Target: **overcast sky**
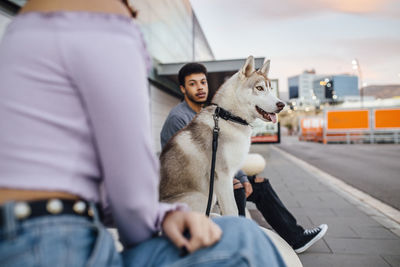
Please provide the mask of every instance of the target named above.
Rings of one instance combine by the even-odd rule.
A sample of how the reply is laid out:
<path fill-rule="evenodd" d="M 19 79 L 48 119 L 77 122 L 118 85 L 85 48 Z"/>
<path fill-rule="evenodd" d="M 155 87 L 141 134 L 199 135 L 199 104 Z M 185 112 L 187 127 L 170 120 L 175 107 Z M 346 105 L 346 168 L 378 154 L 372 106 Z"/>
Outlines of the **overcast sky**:
<path fill-rule="evenodd" d="M 339 74 L 346 73 L 355 74 L 351 64 L 353 57 L 359 60 L 363 76 L 363 82 L 369 85 L 376 84 L 400 84 L 400 0 L 282 0 L 278 1 L 262 0 L 190 0 L 204 32 L 217 59 L 243 58 L 249 55 L 271 58 L 271 78 L 279 78 L 280 91 L 287 91 L 287 77 L 301 73 L 306 69 L 315 69 L 318 74 Z"/>

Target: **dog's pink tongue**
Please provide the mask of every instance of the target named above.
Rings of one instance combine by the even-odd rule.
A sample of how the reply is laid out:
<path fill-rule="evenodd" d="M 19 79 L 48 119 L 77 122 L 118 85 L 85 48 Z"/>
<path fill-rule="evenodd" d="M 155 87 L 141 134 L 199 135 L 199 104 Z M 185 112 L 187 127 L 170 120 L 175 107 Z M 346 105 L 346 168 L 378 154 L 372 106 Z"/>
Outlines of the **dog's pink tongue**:
<path fill-rule="evenodd" d="M 275 123 L 277 122 L 277 117 L 275 113 L 269 113 L 269 116 L 272 122 Z"/>

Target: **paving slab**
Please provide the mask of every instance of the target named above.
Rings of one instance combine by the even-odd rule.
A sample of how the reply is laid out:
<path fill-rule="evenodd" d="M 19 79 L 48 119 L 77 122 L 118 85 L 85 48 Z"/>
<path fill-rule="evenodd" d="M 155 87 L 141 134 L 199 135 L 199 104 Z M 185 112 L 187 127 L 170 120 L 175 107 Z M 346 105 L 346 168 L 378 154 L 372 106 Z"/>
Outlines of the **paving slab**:
<path fill-rule="evenodd" d="M 326 233 L 326 237 L 343 238 L 360 238 L 360 235 L 355 232 L 350 226 L 337 224 L 328 224 L 329 226 L 328 232 Z"/>
<path fill-rule="evenodd" d="M 368 216 L 368 215 L 358 208 L 354 206 L 353 206 L 349 208 L 332 208 L 332 213 L 333 211 L 334 215 L 341 217 L 346 217 L 363 216 Z"/>
<path fill-rule="evenodd" d="M 333 254 L 308 253 L 300 255 L 300 259 L 304 267 L 392 267 L 386 260 L 379 256 L 373 255 L 375 256 L 365 255 L 355 255 Z"/>
<path fill-rule="evenodd" d="M 361 215 L 363 216 L 351 217 L 342 217 L 336 216 L 332 217 L 324 216 L 325 217 L 317 216 L 313 216 L 311 220 L 315 223 L 317 223 L 322 220 L 328 224 L 344 225 L 349 226 L 380 226 L 380 224 L 376 221 L 371 218 L 370 218 L 365 215 Z"/>
<path fill-rule="evenodd" d="M 325 216 L 337 216 L 337 214 L 333 209 L 329 208 L 328 209 L 319 207 L 315 208 L 311 210 L 305 207 L 300 207 L 302 208 L 291 208 L 290 210 L 292 214 L 297 215 L 306 215 Z"/>
<path fill-rule="evenodd" d="M 391 267 L 400 267 L 400 256 L 386 255 L 381 256 L 389 263 Z"/>
<path fill-rule="evenodd" d="M 350 228 L 356 233 L 358 237 L 368 239 L 398 239 L 398 238 L 395 234 L 384 227 L 382 226 L 375 227 L 365 226 L 351 226 Z"/>
<path fill-rule="evenodd" d="M 359 239 L 345 238 L 334 238 L 327 236 L 325 239 L 328 244 L 328 246 L 332 249 L 333 253 L 348 254 L 361 254 L 368 255 L 375 254 L 379 255 L 381 254 L 394 255 L 398 255 L 400 251 L 400 240 L 375 239 L 357 238 Z"/>

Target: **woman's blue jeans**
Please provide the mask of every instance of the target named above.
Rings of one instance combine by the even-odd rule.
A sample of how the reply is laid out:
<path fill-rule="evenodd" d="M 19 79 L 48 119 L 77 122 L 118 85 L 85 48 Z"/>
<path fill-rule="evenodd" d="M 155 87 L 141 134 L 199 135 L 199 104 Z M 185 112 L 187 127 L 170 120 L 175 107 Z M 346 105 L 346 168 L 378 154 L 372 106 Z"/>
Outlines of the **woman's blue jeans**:
<path fill-rule="evenodd" d="M 0 230 L 0 266 L 12 267 L 17 266 L 25 267 L 34 266 L 94 266 L 98 267 L 107 266 L 191 266 L 285 266 L 280 254 L 267 236 L 261 231 L 257 225 L 248 219 L 235 217 L 222 217 L 214 220 L 223 230 L 223 237 L 217 244 L 182 257 L 179 250 L 165 237 L 155 237 L 134 247 L 127 249 L 122 253 L 118 253 L 115 248 L 113 239 L 108 231 L 98 220 L 90 221 L 85 218 L 72 215 L 50 216 L 44 216 L 19 222 L 10 211 L 12 203 L 7 203 L 3 208 L 3 221 Z"/>

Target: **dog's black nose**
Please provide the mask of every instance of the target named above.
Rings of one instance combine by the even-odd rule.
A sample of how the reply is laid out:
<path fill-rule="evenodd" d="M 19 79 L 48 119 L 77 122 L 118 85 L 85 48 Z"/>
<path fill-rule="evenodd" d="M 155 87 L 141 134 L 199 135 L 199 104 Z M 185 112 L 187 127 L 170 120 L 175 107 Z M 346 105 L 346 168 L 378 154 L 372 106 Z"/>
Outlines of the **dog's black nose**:
<path fill-rule="evenodd" d="M 276 105 L 277 106 L 279 111 L 281 111 L 285 106 L 286 105 L 282 102 L 277 102 Z"/>

